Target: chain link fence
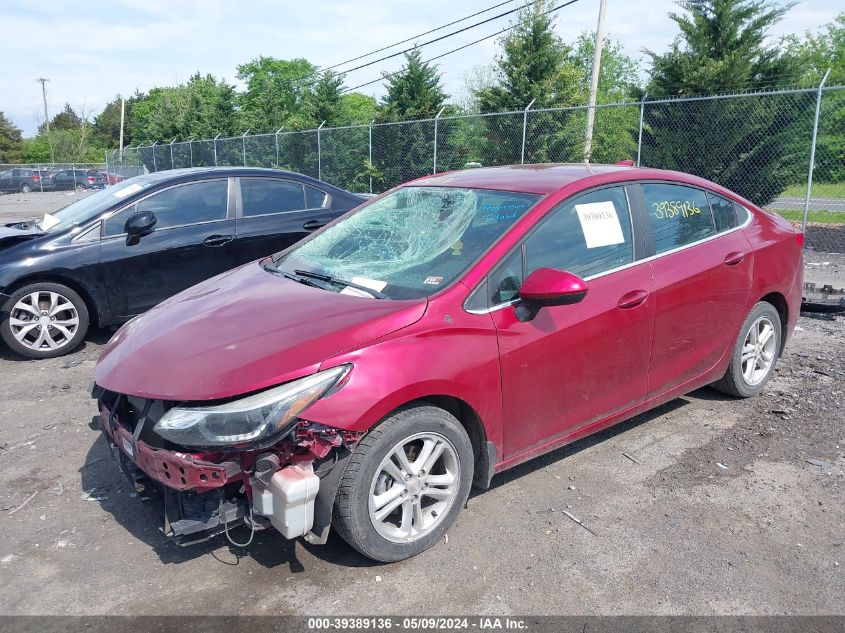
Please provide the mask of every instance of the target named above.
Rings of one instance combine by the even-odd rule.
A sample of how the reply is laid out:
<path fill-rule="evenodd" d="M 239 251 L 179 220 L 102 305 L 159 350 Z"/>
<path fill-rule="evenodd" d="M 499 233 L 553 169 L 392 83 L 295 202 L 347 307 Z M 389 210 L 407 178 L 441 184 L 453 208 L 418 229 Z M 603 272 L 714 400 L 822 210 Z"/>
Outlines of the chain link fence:
<path fill-rule="evenodd" d="M 0 163 L 0 194 L 36 192 L 83 189 L 105 186 L 114 182 L 114 178 L 109 179 L 107 175 L 107 163 L 50 163 L 4 164 Z M 89 182 L 89 176 L 93 176 L 94 180 Z"/>
<path fill-rule="evenodd" d="M 814 88 L 654 100 L 596 105 L 590 162 L 607 164 L 629 159 L 640 165 L 688 172 L 717 182 L 804 228 L 808 250 L 845 254 L 845 85 Z M 296 131 L 137 146 L 107 154 L 108 172 L 126 177 L 148 172 L 194 166 L 262 166 L 297 171 L 355 192 L 379 192 L 420 176 L 454 169 L 524 163 L 583 162 L 587 107 L 535 109 L 530 105 L 521 111 L 439 117 L 431 119 Z"/>

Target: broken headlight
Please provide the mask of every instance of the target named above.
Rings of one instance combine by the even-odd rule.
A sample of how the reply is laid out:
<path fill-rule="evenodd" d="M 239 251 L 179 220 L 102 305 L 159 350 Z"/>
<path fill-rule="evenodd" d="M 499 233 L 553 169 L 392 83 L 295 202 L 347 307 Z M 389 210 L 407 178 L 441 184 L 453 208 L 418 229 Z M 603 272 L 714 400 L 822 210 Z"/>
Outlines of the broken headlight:
<path fill-rule="evenodd" d="M 242 444 L 269 444 L 279 440 L 293 429 L 297 420 L 297 416 L 341 381 L 351 369 L 351 365 L 341 365 L 238 400 L 215 406 L 175 407 L 167 411 L 154 426 L 154 430 L 162 437 L 174 443 L 185 446 L 207 447 L 228 446 Z"/>

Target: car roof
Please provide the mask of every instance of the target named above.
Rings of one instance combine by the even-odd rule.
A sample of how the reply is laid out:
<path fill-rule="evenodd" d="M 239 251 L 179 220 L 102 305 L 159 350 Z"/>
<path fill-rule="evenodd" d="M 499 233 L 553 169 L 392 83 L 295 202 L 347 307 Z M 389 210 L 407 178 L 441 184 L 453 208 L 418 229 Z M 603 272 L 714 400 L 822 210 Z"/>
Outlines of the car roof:
<path fill-rule="evenodd" d="M 486 189 L 547 195 L 575 182 L 599 176 L 607 176 L 609 180 L 664 179 L 685 182 L 692 184 L 704 184 L 706 181 L 690 175 L 673 171 L 617 165 L 575 163 L 571 164 L 545 164 L 515 165 L 469 169 L 423 177 L 413 181 L 412 185 L 445 186 Z"/>

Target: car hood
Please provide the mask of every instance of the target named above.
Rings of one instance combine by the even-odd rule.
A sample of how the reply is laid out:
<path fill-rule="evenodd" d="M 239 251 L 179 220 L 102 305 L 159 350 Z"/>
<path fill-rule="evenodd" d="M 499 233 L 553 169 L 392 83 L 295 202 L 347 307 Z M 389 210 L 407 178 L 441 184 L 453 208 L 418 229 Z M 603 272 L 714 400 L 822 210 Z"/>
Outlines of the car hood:
<path fill-rule="evenodd" d="M 0 250 L 18 243 L 46 235 L 46 233 L 33 225 L 31 229 L 16 228 L 13 224 L 12 226 L 0 226 Z"/>
<path fill-rule="evenodd" d="M 238 396 L 315 372 L 323 361 L 330 357 L 412 324 L 421 318 L 426 308 L 427 300 L 402 301 L 380 300 L 341 294 L 308 286 L 268 272 L 258 263 L 251 263 L 208 280 L 169 299 L 122 327 L 104 349 L 94 374 L 98 385 L 114 392 L 154 399 L 189 401 L 213 400 Z"/>

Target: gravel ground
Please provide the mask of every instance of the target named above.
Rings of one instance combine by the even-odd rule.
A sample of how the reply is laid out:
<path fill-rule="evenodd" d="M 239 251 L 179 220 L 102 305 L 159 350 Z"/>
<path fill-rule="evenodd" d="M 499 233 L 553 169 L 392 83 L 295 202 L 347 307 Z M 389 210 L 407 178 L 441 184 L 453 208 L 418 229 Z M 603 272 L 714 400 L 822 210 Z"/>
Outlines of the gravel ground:
<path fill-rule="evenodd" d="M 619 426 L 495 477 L 493 489 L 475 494 L 445 540 L 413 560 L 378 566 L 358 555 L 335 535 L 322 547 L 287 541 L 274 532 L 259 533 L 249 550 L 228 546 L 222 538 L 190 548 L 177 548 L 159 533 L 159 510 L 132 497 L 93 418 L 95 411 L 88 394 L 94 364 L 110 332 L 96 332 L 78 353 L 48 361 L 23 361 L 0 349 L 0 613 L 7 614 L 621 614 L 845 614 L 845 530 L 845 428 L 843 421 L 845 319 L 804 318 L 766 391 L 754 400 L 734 400 L 705 388 Z M 576 524 L 563 510 L 580 519 L 586 527 Z M 232 536 L 245 540 L 244 529 Z"/>
<path fill-rule="evenodd" d="M 289 542 L 274 532 L 259 533 L 248 550 L 228 546 L 222 537 L 191 548 L 174 547 L 159 531 L 159 509 L 132 496 L 111 458 L 96 421 L 88 391 L 96 358 L 111 332 L 94 331 L 82 349 L 66 357 L 45 361 L 22 361 L 0 346 L 0 614 L 405 614 L 845 614 L 845 414 L 845 319 L 806 316 L 801 317 L 799 327 L 764 394 L 751 400 L 735 400 L 706 388 L 494 478 L 492 489 L 474 495 L 444 541 L 413 560 L 378 566 L 358 555 L 333 534 L 325 547 Z M 12 216 L 6 203 L 19 196 L 0 196 L 0 218 Z M 240 528 L 234 538 L 246 539 Z"/>

